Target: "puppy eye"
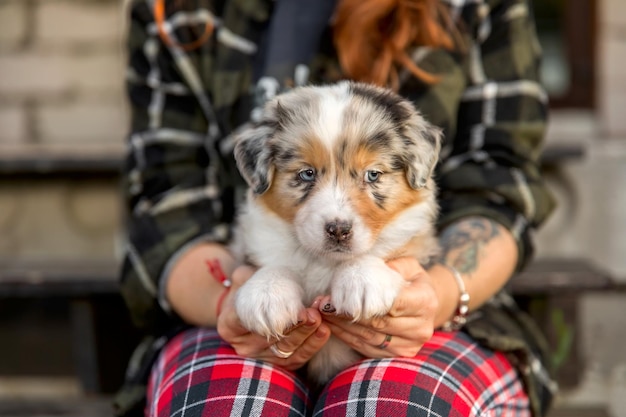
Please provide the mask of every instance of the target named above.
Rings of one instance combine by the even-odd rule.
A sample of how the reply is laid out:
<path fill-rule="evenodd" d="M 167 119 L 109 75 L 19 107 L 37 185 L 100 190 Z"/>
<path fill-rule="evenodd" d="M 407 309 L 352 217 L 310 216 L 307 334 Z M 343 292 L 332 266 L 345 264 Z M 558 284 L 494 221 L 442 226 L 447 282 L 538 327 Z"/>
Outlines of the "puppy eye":
<path fill-rule="evenodd" d="M 310 169 L 306 169 L 299 171 L 298 176 L 302 181 L 307 182 L 311 182 L 315 180 L 315 171 L 316 170 L 308 168 Z"/>
<path fill-rule="evenodd" d="M 377 182 L 380 178 L 382 174 L 382 172 L 374 170 L 367 170 L 365 174 L 365 182 L 372 183 L 373 183 Z"/>

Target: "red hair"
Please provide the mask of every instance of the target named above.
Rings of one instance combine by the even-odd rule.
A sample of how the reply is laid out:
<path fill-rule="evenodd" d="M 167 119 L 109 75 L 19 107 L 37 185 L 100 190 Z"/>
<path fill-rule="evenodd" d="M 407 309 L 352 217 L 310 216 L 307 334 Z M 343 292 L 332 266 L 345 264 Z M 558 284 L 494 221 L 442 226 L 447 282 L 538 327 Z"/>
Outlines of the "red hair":
<path fill-rule="evenodd" d="M 439 78 L 418 67 L 407 53 L 411 47 L 420 46 L 441 47 L 454 50 L 456 38 L 456 30 L 452 24 L 447 10 L 439 0 L 340 0 L 337 6 L 333 30 L 334 41 L 342 68 L 346 76 L 355 80 L 398 89 L 398 70 L 405 68 L 422 81 L 430 84 L 436 82 Z"/>
<path fill-rule="evenodd" d="M 335 13 L 333 28 L 334 42 L 344 74 L 350 79 L 398 89 L 398 70 L 405 68 L 422 81 L 431 84 L 437 81 L 438 77 L 423 70 L 416 65 L 408 54 L 409 48 L 418 46 L 442 47 L 448 49 L 454 49 L 458 33 L 452 24 L 446 8 L 439 0 L 339 0 Z M 168 45 L 176 45 L 186 50 L 192 50 L 201 46 L 212 34 L 214 28 L 207 22 L 203 33 L 191 42 L 178 44 L 165 32 L 164 27 L 166 13 L 165 0 L 155 0 L 153 12 L 160 37 Z M 175 9 L 181 7 L 185 0 L 177 0 L 172 3 Z"/>

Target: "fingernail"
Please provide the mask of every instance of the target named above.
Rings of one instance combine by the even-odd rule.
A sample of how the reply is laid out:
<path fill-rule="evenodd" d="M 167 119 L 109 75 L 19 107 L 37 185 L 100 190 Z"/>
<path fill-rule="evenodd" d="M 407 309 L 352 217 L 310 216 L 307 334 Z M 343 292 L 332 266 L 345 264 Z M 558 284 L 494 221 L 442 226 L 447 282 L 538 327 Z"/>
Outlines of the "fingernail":
<path fill-rule="evenodd" d="M 321 326 L 316 330 L 315 335 L 316 337 L 320 338 L 324 338 L 326 335 L 326 329 L 322 326 Z"/>
<path fill-rule="evenodd" d="M 321 310 L 325 313 L 335 313 L 336 311 L 336 310 L 329 301 L 328 303 L 324 304 Z"/>

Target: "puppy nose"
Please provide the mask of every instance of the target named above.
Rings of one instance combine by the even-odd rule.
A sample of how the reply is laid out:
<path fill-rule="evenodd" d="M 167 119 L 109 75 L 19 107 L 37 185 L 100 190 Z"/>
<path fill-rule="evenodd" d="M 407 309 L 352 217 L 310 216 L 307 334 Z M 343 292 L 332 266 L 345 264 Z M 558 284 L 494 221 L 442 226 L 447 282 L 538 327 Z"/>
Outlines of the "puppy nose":
<path fill-rule="evenodd" d="M 348 241 L 351 237 L 352 233 L 351 231 L 352 225 L 350 222 L 342 221 L 334 221 L 326 224 L 325 228 L 327 235 L 328 239 L 334 240 L 339 243 L 344 243 Z"/>

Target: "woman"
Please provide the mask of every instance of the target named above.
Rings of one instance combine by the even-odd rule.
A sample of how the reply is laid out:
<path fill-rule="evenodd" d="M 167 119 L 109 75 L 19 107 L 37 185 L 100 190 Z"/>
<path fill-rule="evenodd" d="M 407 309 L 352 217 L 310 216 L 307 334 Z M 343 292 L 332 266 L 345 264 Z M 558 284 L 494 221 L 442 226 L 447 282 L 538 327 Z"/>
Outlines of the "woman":
<path fill-rule="evenodd" d="M 552 201 L 538 172 L 537 159 L 546 117 L 547 99 L 537 80 L 539 49 L 528 3 L 523 0 L 395 0 L 258 0 L 190 1 L 137 0 L 132 3 L 129 51 L 128 89 L 133 116 L 126 173 L 129 242 L 122 272 L 122 289 L 136 324 L 149 334 L 129 365 L 128 379 L 116 402 L 119 414 L 140 410 L 147 395 L 146 415 L 354 415 L 541 416 L 547 411 L 553 392 L 543 338 L 502 289 L 511 275 L 529 260 L 532 250 L 528 232 L 539 225 L 552 210 Z M 381 320 L 353 322 L 314 305 L 301 312 L 301 322 L 282 340 L 268 340 L 243 330 L 232 307 L 232 293 L 255 271 L 250 267 L 236 267 L 226 247 L 235 206 L 244 191 L 228 145 L 230 133 L 250 120 L 267 99 L 298 84 L 334 82 L 348 78 L 389 87 L 414 102 L 428 120 L 444 129 L 445 143 L 437 173 L 441 210 L 438 226 L 443 252 L 437 263 L 425 270 L 414 259 L 402 258 L 388 263 L 409 281 L 408 289 L 397 299 L 390 314 Z M 308 386 L 301 368 L 333 333 L 368 358 L 340 373 L 319 392 Z"/>

